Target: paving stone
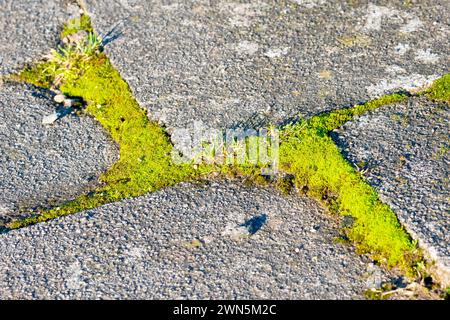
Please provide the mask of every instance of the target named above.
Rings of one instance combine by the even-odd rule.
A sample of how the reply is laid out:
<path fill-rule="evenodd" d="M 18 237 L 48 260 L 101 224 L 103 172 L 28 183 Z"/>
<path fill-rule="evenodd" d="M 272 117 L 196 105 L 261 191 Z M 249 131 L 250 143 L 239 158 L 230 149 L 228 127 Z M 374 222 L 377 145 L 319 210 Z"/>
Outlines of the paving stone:
<path fill-rule="evenodd" d="M 336 140 L 350 161 L 364 170 L 369 183 L 377 189 L 382 200 L 390 205 L 397 214 L 402 223 L 432 259 L 437 261 L 438 273 L 442 277 L 441 282 L 450 284 L 450 202 L 449 176 L 450 170 L 450 137 L 449 132 L 450 110 L 448 104 L 428 101 L 425 97 L 414 97 L 403 103 L 383 107 L 347 124 L 337 132 Z"/>
<path fill-rule="evenodd" d="M 348 106 L 394 91 L 418 88 L 449 71 L 450 1 L 316 1 L 248 1 L 236 3 L 225 1 L 165 1 L 123 0 L 114 2 L 103 0 L 86 0 L 87 8 L 92 17 L 96 30 L 107 37 L 106 51 L 114 64 L 129 83 L 138 101 L 150 111 L 150 116 L 171 128 L 188 126 L 195 120 L 203 121 L 209 127 L 232 127 L 239 126 L 256 127 L 270 122 L 278 124 L 300 116 L 306 117 L 322 111 Z"/>
<path fill-rule="evenodd" d="M 72 17 L 78 16 L 79 9 L 74 1 L 68 0 L 50 0 L 46 1 L 32 0 L 23 1 L 5 0 L 0 0 L 0 75 L 8 74 L 19 71 L 27 64 L 42 58 L 45 55 L 49 53 L 50 49 L 55 48 L 58 42 L 60 33 L 64 23 Z"/>
<path fill-rule="evenodd" d="M 110 139 L 99 123 L 87 116 L 79 116 L 72 114 L 68 114 L 51 125 L 42 124 L 43 118 L 58 109 L 49 92 L 24 85 L 7 83 L 0 87 L 0 151 L 0 225 L 15 216 L 28 214 L 24 210 L 39 207 L 47 207 L 75 197 L 81 193 L 89 190 L 98 184 L 98 176 L 118 159 L 118 148 Z"/>
<path fill-rule="evenodd" d="M 248 298 L 295 299 L 339 299 L 362 298 L 365 289 L 376 285 L 390 277 L 372 265 L 366 257 L 357 255 L 352 247 L 334 242 L 333 238 L 338 235 L 339 224 L 324 212 L 318 204 L 309 199 L 297 196 L 284 197 L 270 189 L 258 187 L 244 187 L 238 182 L 211 182 L 204 184 L 182 184 L 140 197 L 119 202 L 0 235 L 0 298 L 69 299 L 120 299 L 179 298 L 200 299 L 213 298 L 222 299 Z"/>

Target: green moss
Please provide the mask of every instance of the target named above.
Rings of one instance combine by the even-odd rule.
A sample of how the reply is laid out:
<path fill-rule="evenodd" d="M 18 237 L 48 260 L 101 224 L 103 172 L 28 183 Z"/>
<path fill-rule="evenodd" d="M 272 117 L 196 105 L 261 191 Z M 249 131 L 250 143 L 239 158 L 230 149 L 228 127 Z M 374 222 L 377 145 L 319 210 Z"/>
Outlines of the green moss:
<path fill-rule="evenodd" d="M 118 72 L 114 69 L 105 55 L 100 53 L 92 57 L 77 69 L 74 76 L 66 78 L 60 89 L 65 95 L 81 97 L 87 102 L 86 112 L 95 117 L 110 134 L 112 139 L 117 142 L 120 147 L 120 159 L 104 174 L 99 178 L 105 185 L 91 194 L 82 196 L 57 208 L 42 212 L 38 215 L 27 219 L 11 223 L 10 228 L 16 228 L 94 207 L 125 198 L 136 196 L 187 180 L 211 170 L 211 166 L 202 166 L 195 170 L 191 164 L 185 164 L 175 165 L 171 159 L 172 146 L 166 132 L 156 123 L 149 120 L 144 110 L 137 104 L 128 86 L 121 78 Z M 23 78 L 34 83 L 41 83 L 40 73 L 44 66 L 39 65 L 33 70 L 26 70 Z"/>
<path fill-rule="evenodd" d="M 322 202 L 333 211 L 345 216 L 351 216 L 354 220 L 353 226 L 346 228 L 346 234 L 356 245 L 360 252 L 371 253 L 373 258 L 389 266 L 401 266 L 409 270 L 416 257 L 416 249 L 408 235 L 402 227 L 393 211 L 379 200 L 376 191 L 364 181 L 359 174 L 343 157 L 328 133 L 341 125 L 355 116 L 385 104 L 398 102 L 408 98 L 402 94 L 392 94 L 356 107 L 319 115 L 306 121 L 287 126 L 282 132 L 280 150 L 280 169 L 295 176 L 294 182 L 298 189 L 307 190 L 308 194 Z"/>
<path fill-rule="evenodd" d="M 9 224 L 9 228 L 18 228 L 88 209 L 126 198 L 134 197 L 184 181 L 191 180 L 215 171 L 226 176 L 245 176 L 250 181 L 264 180 L 260 175 L 259 166 L 250 164 L 238 165 L 232 164 L 223 166 L 203 164 L 194 166 L 192 163 L 176 164 L 172 161 L 171 153 L 173 147 L 165 130 L 155 122 L 149 120 L 146 113 L 134 99 L 129 87 L 113 67 L 105 54 L 98 52 L 87 55 L 81 50 L 70 49 L 59 52 L 53 52 L 54 57 L 24 70 L 16 79 L 47 88 L 52 87 L 56 81 L 60 83 L 59 89 L 67 96 L 81 98 L 88 104 L 84 112 L 96 118 L 120 147 L 120 160 L 99 178 L 104 186 L 89 194 L 83 195 L 58 207 L 40 212 L 39 214 L 19 221 L 14 221 Z"/>
<path fill-rule="evenodd" d="M 432 86 L 426 91 L 427 96 L 432 99 L 443 101 L 450 103 L 450 74 L 447 74 L 440 78 L 435 81 L 434 82 Z"/>
<path fill-rule="evenodd" d="M 134 196 L 185 180 L 195 174 L 192 165 L 174 165 L 171 160 L 170 154 L 172 146 L 166 133 L 157 123 L 149 121 L 145 111 L 139 107 L 127 85 L 121 78 L 119 74 L 111 65 L 104 55 L 101 55 L 81 78 L 64 84 L 60 89 L 69 96 L 81 96 L 89 103 L 86 111 L 98 119 L 120 146 L 120 159 L 102 178 L 107 184 L 103 191 L 110 193 L 116 197 Z"/>
<path fill-rule="evenodd" d="M 381 290 L 367 289 L 369 290 L 364 291 L 364 295 L 367 300 L 384 300 L 387 299 L 383 297 L 382 292 Z"/>
<path fill-rule="evenodd" d="M 43 88 L 57 87 L 61 85 L 63 81 L 77 81 L 92 67 L 98 65 L 99 55 L 102 50 L 102 39 L 93 33 L 89 33 L 84 39 L 80 40 L 78 44 L 67 45 L 63 47 L 59 47 L 55 50 L 51 50 L 51 52 L 46 60 L 33 66 L 28 66 L 19 74 L 13 75 L 10 77 L 14 80 L 27 82 Z"/>
<path fill-rule="evenodd" d="M 293 189 L 294 185 L 293 181 L 295 177 L 294 177 L 290 175 L 283 175 L 285 176 L 280 177 L 276 180 L 275 185 L 284 195 L 287 195 L 291 193 Z"/>
<path fill-rule="evenodd" d="M 19 75 L 11 75 L 11 79 L 21 81 L 35 85 L 39 87 L 50 88 L 52 82 L 54 78 L 54 74 L 48 69 L 52 66 L 48 63 L 40 63 L 31 67 L 27 66 Z"/>
<path fill-rule="evenodd" d="M 86 60 L 79 51 L 39 64 L 32 69 L 27 69 L 20 75 L 23 80 L 49 88 L 57 76 L 63 79 L 60 89 L 65 95 L 81 97 L 87 102 L 86 112 L 98 120 L 120 147 L 120 160 L 100 178 L 105 185 L 89 195 L 84 195 L 59 207 L 42 212 L 38 215 L 9 224 L 11 228 L 17 228 L 95 207 L 107 203 L 157 190 L 217 170 L 224 175 L 251 177 L 250 181 L 264 181 L 260 174 L 260 166 L 252 164 L 215 166 L 211 165 L 200 165 L 195 167 L 191 164 L 175 165 L 171 159 L 172 146 L 166 132 L 156 123 L 148 120 L 146 113 L 135 101 L 129 88 L 103 53 L 92 54 Z M 395 94 L 354 107 L 316 116 L 310 119 L 281 129 L 280 162 L 281 170 L 290 174 L 289 181 L 279 179 L 278 186 L 288 192 L 292 184 L 302 189 L 308 190 L 308 194 L 322 201 L 331 211 L 354 217 L 356 222 L 347 231 L 348 237 L 357 243 L 360 251 L 373 253 L 375 258 L 391 266 L 407 263 L 407 255 L 415 249 L 390 208 L 379 201 L 375 192 L 344 159 L 328 134 L 330 130 L 338 127 L 355 116 L 385 104 L 405 100 L 405 95 Z M 61 65 L 71 67 L 61 71 Z"/>
<path fill-rule="evenodd" d="M 446 145 L 442 145 L 442 143 L 439 148 L 436 152 L 433 153 L 432 158 L 432 159 L 437 160 L 441 159 L 442 158 L 448 153 L 450 152 L 450 147 Z"/>
<path fill-rule="evenodd" d="M 351 120 L 356 116 L 360 116 L 368 111 L 376 109 L 382 106 L 398 102 L 405 100 L 408 96 L 407 94 L 399 93 L 394 93 L 396 94 L 387 95 L 377 99 L 368 102 L 364 104 L 357 105 L 351 108 L 341 109 L 318 115 L 310 119 L 307 124 L 307 127 L 311 129 L 320 135 L 327 134 L 331 131 L 341 126 L 345 123 Z M 299 125 L 305 126 L 305 124 L 301 124 Z"/>
<path fill-rule="evenodd" d="M 60 35 L 61 39 L 69 35 L 74 34 L 78 32 L 83 30 L 89 33 L 93 33 L 94 31 L 92 27 L 91 21 L 89 16 L 84 14 L 80 15 L 82 16 L 69 20 L 69 21 L 63 25 L 63 30 Z"/>
<path fill-rule="evenodd" d="M 86 112 L 97 119 L 120 147 L 120 160 L 100 177 L 104 185 L 90 194 L 84 195 L 59 207 L 44 211 L 33 217 L 11 223 L 9 227 L 16 228 L 96 207 L 103 204 L 141 195 L 182 181 L 191 180 L 214 171 L 226 176 L 244 176 L 248 182 L 268 183 L 261 175 L 261 165 L 248 163 L 241 165 L 234 163 L 226 165 L 212 165 L 175 164 L 170 155 L 173 147 L 165 131 L 156 123 L 149 120 L 144 110 L 139 107 L 129 88 L 98 47 L 98 40 L 93 34 L 88 16 L 82 16 L 78 21 L 74 20 L 64 26 L 63 36 L 82 30 L 90 32 L 92 39 L 77 47 L 68 47 L 52 53 L 54 58 L 26 69 L 16 78 L 43 87 L 58 86 L 66 95 L 81 97 L 87 102 Z M 356 244 L 359 251 L 371 253 L 373 258 L 388 266 L 399 266 L 408 271 L 421 259 L 415 245 L 400 224 L 392 210 L 378 199 L 377 193 L 363 179 L 360 175 L 344 158 L 328 133 L 355 117 L 383 105 L 402 101 L 408 97 L 404 94 L 392 94 L 354 107 L 325 113 L 280 129 L 280 168 L 285 177 L 275 181 L 275 185 L 288 194 L 294 186 L 322 202 L 333 213 L 351 217 L 352 223 L 345 228 L 346 237 Z M 449 99 L 448 80 L 447 76 L 435 82 L 427 94 L 435 99 Z"/>
<path fill-rule="evenodd" d="M 100 178 L 105 185 L 91 194 L 82 196 L 60 207 L 45 211 L 38 215 L 24 220 L 13 222 L 10 227 L 15 228 L 65 215 L 129 197 L 133 197 L 206 174 L 214 170 L 218 170 L 225 175 L 253 177 L 251 181 L 261 179 L 259 165 L 225 165 L 220 167 L 209 165 L 200 165 L 195 168 L 190 164 L 175 165 L 170 158 L 172 146 L 166 132 L 157 124 L 148 120 L 146 113 L 135 101 L 128 86 L 112 66 L 106 56 L 99 53 L 80 63 L 74 63 L 60 88 L 66 95 L 81 97 L 87 102 L 86 112 L 95 117 L 110 134 L 120 147 L 120 160 Z M 354 117 L 379 106 L 405 99 L 406 95 L 394 94 L 355 107 L 319 115 L 308 120 L 281 129 L 280 162 L 281 170 L 291 175 L 278 180 L 276 184 L 287 193 L 294 183 L 298 188 L 308 190 L 308 194 L 322 201 L 332 211 L 355 218 L 355 223 L 347 231 L 348 237 L 357 243 L 360 252 L 371 252 L 377 260 L 385 261 L 388 266 L 407 264 L 407 255 L 413 252 L 414 246 L 390 209 L 379 201 L 375 192 L 344 159 L 328 133 Z M 53 70 L 57 69 L 47 65 L 56 62 L 46 62 L 47 66 L 39 65 L 33 70 L 25 70 L 22 76 L 25 80 L 38 84 L 48 86 L 54 79 L 47 75 L 42 80 L 42 70 Z"/>

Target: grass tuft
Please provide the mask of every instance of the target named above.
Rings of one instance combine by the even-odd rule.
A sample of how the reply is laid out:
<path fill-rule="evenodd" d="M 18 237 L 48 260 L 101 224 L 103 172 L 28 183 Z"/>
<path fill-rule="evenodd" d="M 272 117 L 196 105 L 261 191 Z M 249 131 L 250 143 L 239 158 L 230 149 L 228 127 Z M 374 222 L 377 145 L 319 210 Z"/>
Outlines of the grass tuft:
<path fill-rule="evenodd" d="M 81 18 L 70 20 L 65 26 L 62 36 L 69 35 L 77 32 L 83 30 L 88 32 L 86 36 L 75 43 L 70 43 L 52 50 L 45 61 L 31 67 L 27 67 L 17 76 L 13 76 L 13 78 L 33 84 L 37 86 L 46 88 L 55 87 L 59 87 L 63 81 L 74 81 L 80 78 L 91 66 L 95 66 L 96 62 L 90 60 L 97 59 L 102 50 L 102 39 L 93 32 L 88 16 L 82 15 Z"/>

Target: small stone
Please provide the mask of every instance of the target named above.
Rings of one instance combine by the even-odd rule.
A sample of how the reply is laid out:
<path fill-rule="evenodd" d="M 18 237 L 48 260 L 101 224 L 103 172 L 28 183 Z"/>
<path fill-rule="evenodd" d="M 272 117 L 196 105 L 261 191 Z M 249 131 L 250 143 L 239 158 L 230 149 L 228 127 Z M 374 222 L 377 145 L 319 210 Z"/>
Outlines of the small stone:
<path fill-rule="evenodd" d="M 342 220 L 342 225 L 344 228 L 348 228 L 352 227 L 355 221 L 355 220 L 356 219 L 351 216 L 344 216 L 344 218 Z"/>
<path fill-rule="evenodd" d="M 88 34 L 86 31 L 82 30 L 74 34 L 69 35 L 63 38 L 63 40 L 62 40 L 64 44 L 78 44 L 88 36 Z"/>
<path fill-rule="evenodd" d="M 59 116 L 56 112 L 49 115 L 44 116 L 42 120 L 42 124 L 46 125 L 53 124 L 59 117 Z"/>
<path fill-rule="evenodd" d="M 54 101 L 57 103 L 63 103 L 65 100 L 65 96 L 61 94 L 56 95 L 54 97 Z"/>
<path fill-rule="evenodd" d="M 271 229 L 277 231 L 275 230 L 279 230 L 283 223 L 284 222 L 280 219 L 274 218 L 276 219 L 273 219 L 269 220 L 268 224 Z"/>
<path fill-rule="evenodd" d="M 289 47 L 285 47 L 283 48 L 276 48 L 268 50 L 264 55 L 270 58 L 278 58 L 287 54 L 289 50 Z"/>

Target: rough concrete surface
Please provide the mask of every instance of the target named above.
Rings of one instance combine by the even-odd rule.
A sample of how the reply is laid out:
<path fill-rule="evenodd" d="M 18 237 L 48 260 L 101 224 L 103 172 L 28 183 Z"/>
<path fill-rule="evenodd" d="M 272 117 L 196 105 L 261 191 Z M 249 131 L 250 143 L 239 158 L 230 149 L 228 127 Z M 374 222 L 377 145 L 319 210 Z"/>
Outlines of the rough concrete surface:
<path fill-rule="evenodd" d="M 0 90 L 0 223 L 7 221 L 12 217 L 21 214 L 26 215 L 25 209 L 30 209 L 41 206 L 45 207 L 73 198 L 97 184 L 97 177 L 118 159 L 118 151 L 99 123 L 87 116 L 78 116 L 70 114 L 58 120 L 53 125 L 42 125 L 43 117 L 54 112 L 58 107 L 52 100 L 51 94 L 47 91 L 20 84 L 4 84 Z"/>
<path fill-rule="evenodd" d="M 284 197 L 272 190 L 259 187 L 244 188 L 240 183 L 210 183 L 204 185 L 182 184 L 137 198 L 123 201 L 0 235 L 0 298 L 96 299 L 177 298 L 199 299 L 204 298 L 272 298 L 336 299 L 363 298 L 363 291 L 379 284 L 388 277 L 363 256 L 358 256 L 350 246 L 337 243 L 332 239 L 338 235 L 339 223 L 329 216 L 312 200 L 296 196 Z"/>
<path fill-rule="evenodd" d="M 0 0 L 0 75 L 3 75 L 19 71 L 27 64 L 40 59 L 52 49 L 56 47 L 63 24 L 70 18 L 78 15 L 79 10 L 75 1 L 69 0 L 48 0 L 44 1 L 34 0 L 19 1 L 11 0 Z"/>
<path fill-rule="evenodd" d="M 450 4 L 449 0 L 373 1 L 364 0 L 330 1 L 321 0 L 261 1 L 239 1 L 85 0 L 85 6 L 96 29 L 104 38 L 106 52 L 130 86 L 138 102 L 149 111 L 149 117 L 165 125 L 171 134 L 175 128 L 191 128 L 195 120 L 210 128 L 259 127 L 270 123 L 281 124 L 324 111 L 348 106 L 400 90 L 416 91 L 450 70 Z M 316 202 L 301 196 L 282 196 L 275 191 L 259 187 L 244 187 L 241 182 L 187 183 L 0 235 L 0 299 L 101 299 L 176 298 L 363 299 L 365 289 L 380 287 L 382 281 L 392 280 L 393 275 L 381 270 L 364 255 L 357 255 L 353 247 L 336 241 L 340 226 L 339 218 L 328 216 Z M 382 200 L 391 206 L 407 229 L 436 263 L 441 282 L 450 284 L 449 191 L 449 106 L 414 96 L 405 103 L 383 107 L 349 123 L 335 133 L 334 137 L 348 159 L 363 171 L 368 180 L 379 192 Z M 90 117 L 68 114 L 51 125 L 43 125 L 42 120 L 53 122 L 51 115 L 57 107 L 48 91 L 20 84 L 0 83 L 0 225 L 37 207 L 50 207 L 88 191 L 97 185 L 100 173 L 117 160 L 118 150 L 98 123 Z M 27 1 L 0 0 L 0 77 L 20 70 L 25 65 L 41 58 L 57 45 L 64 21 L 79 14 L 79 8 L 73 0 Z"/>
<path fill-rule="evenodd" d="M 397 214 L 401 222 L 431 257 L 437 261 L 437 266 L 442 277 L 441 282 L 450 284 L 450 202 L 449 176 L 450 170 L 450 135 L 449 131 L 450 111 L 448 104 L 428 101 L 425 97 L 414 97 L 403 103 L 382 107 L 347 124 L 337 132 L 336 140 L 350 161 L 363 169 L 370 184 L 374 186 L 379 193 L 382 200 L 390 205 Z"/>
<path fill-rule="evenodd" d="M 268 122 L 279 123 L 301 116 L 309 116 L 318 112 L 350 105 L 402 89 L 413 89 L 429 83 L 437 77 L 449 71 L 450 1 L 430 1 L 254 1 L 235 2 L 225 1 L 171 1 L 123 0 L 117 1 L 87 0 L 87 9 L 92 17 L 96 30 L 106 36 L 106 50 L 113 63 L 130 85 L 138 101 L 149 110 L 150 117 L 159 120 L 170 128 L 187 127 L 193 120 L 200 120 L 210 127 L 259 126 Z"/>

